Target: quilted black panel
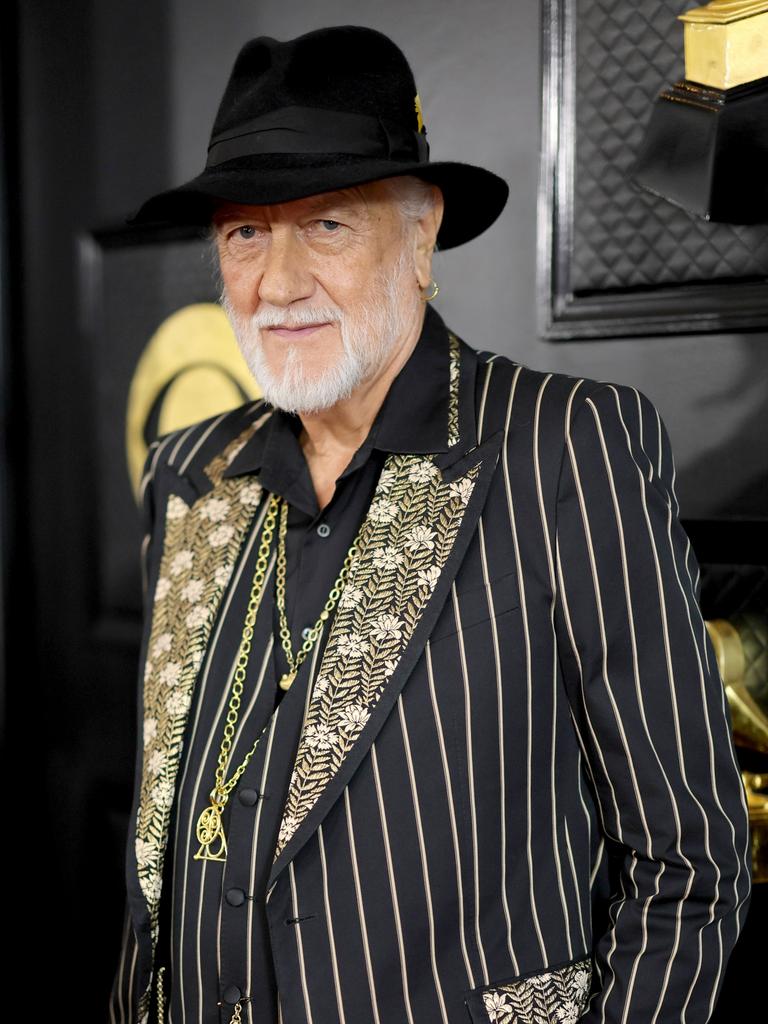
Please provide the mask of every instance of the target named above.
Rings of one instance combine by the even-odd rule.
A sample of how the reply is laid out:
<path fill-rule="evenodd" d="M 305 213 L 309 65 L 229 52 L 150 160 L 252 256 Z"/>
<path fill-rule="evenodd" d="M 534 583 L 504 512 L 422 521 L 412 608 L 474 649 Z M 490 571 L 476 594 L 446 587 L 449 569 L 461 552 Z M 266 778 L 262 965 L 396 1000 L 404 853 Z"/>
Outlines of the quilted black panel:
<path fill-rule="evenodd" d="M 654 100 L 663 87 L 684 76 L 683 27 L 676 15 L 701 4 L 700 0 L 575 0 L 575 134 L 572 287 L 575 292 L 677 284 L 688 282 L 768 277 L 768 226 L 737 226 L 708 223 L 636 187 L 628 177 L 642 140 Z"/>
<path fill-rule="evenodd" d="M 708 619 L 723 618 L 733 619 L 737 616 L 752 612 L 765 612 L 768 607 L 768 566 L 760 565 L 730 565 L 701 563 L 701 596 L 700 603 L 703 616 Z"/>

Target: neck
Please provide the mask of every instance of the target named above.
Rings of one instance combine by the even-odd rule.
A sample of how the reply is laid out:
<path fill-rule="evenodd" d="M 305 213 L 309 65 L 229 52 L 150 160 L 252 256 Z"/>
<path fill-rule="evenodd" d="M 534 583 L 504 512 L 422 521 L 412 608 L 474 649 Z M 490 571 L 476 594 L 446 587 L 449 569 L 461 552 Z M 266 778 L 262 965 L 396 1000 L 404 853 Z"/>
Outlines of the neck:
<path fill-rule="evenodd" d="M 359 448 L 366 438 L 393 381 L 412 353 L 420 337 L 426 310 L 423 310 L 410 331 L 392 350 L 389 360 L 384 363 L 375 374 L 362 383 L 348 398 L 338 401 L 332 406 L 314 413 L 299 413 L 303 427 L 299 440 L 306 457 L 310 459 L 331 461 L 345 457 Z"/>

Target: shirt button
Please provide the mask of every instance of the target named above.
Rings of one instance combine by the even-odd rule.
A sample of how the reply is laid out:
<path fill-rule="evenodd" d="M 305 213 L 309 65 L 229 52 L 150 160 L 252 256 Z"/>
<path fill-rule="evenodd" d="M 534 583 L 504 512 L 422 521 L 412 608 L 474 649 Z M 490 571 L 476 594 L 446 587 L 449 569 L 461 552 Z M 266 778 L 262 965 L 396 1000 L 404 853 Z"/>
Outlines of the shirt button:
<path fill-rule="evenodd" d="M 308 639 L 312 630 L 312 627 L 306 626 L 302 631 L 302 637 L 304 640 Z"/>
<path fill-rule="evenodd" d="M 226 894 L 226 900 L 229 905 L 235 907 L 241 906 L 245 900 L 245 894 L 243 890 L 238 888 L 230 888 Z"/>
<path fill-rule="evenodd" d="M 260 795 L 258 791 L 246 788 L 239 792 L 239 801 L 246 806 L 252 806 L 256 804 Z"/>
<path fill-rule="evenodd" d="M 327 537 L 330 533 L 330 528 L 327 523 L 320 523 L 317 527 L 317 532 L 319 536 L 323 537 Z"/>
<path fill-rule="evenodd" d="M 241 998 L 242 992 L 236 985 L 228 985 L 222 993 L 222 997 L 225 1002 L 231 1005 L 236 1004 Z"/>

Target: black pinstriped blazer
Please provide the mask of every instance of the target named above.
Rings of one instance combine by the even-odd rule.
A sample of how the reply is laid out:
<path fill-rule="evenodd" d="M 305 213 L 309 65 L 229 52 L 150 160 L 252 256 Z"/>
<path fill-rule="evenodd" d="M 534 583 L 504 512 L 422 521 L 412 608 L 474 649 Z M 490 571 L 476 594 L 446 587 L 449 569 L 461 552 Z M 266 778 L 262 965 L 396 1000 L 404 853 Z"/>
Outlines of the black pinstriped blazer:
<path fill-rule="evenodd" d="M 301 733 L 265 899 L 280 997 L 280 1024 L 449 1024 L 502 1022 L 702 1024 L 709 1018 L 749 903 L 751 876 L 747 806 L 732 743 L 730 714 L 698 602 L 698 564 L 678 517 L 673 458 L 665 426 L 650 399 L 630 386 L 532 370 L 495 353 L 477 351 L 445 330 L 449 404 L 446 451 L 388 456 L 368 512 L 361 547 L 330 629 Z M 255 475 L 227 474 L 237 454 L 267 418 L 259 401 L 155 443 L 146 464 L 145 497 L 151 494 L 154 569 L 143 645 L 139 713 L 146 723 L 139 745 L 127 860 L 128 918 L 110 1009 L 112 1021 L 146 1019 L 153 978 L 161 867 L 190 700 L 230 574 L 253 516 L 263 515 L 268 497 Z M 178 614 L 178 588 L 192 577 L 204 582 L 197 618 Z"/>

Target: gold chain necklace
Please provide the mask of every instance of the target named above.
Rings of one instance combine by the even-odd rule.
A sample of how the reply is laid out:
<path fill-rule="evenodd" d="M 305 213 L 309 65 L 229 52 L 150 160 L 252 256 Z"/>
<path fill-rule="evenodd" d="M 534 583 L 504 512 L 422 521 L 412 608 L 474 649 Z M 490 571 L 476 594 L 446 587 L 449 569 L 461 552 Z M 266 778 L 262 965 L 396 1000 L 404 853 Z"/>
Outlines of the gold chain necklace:
<path fill-rule="evenodd" d="M 309 632 L 295 659 L 292 652 L 290 632 L 287 621 L 285 607 L 285 585 L 286 563 L 285 537 L 287 529 L 288 504 L 282 501 L 278 554 L 277 559 L 276 586 L 277 602 L 280 618 L 280 632 L 282 645 L 291 669 L 280 678 L 279 685 L 287 691 L 293 681 L 301 664 L 311 650 L 322 629 L 323 624 L 329 617 L 344 588 L 352 559 L 357 552 L 357 546 L 360 535 L 360 531 L 349 549 L 343 566 L 331 590 L 318 619 Z"/>
<path fill-rule="evenodd" d="M 211 805 L 205 808 L 198 818 L 196 832 L 200 846 L 193 859 L 226 861 L 227 847 L 221 816 L 230 793 L 241 777 L 256 749 L 258 739 L 229 780 L 225 782 L 225 773 L 237 722 L 257 612 L 259 607 L 278 507 L 282 504 L 279 529 L 276 580 L 277 601 L 280 617 L 281 640 L 291 669 L 280 678 L 280 688 L 288 690 L 300 666 L 312 648 L 344 588 L 352 560 L 357 553 L 362 526 L 348 551 L 342 568 L 334 584 L 321 614 L 295 658 L 291 648 L 290 635 L 285 612 L 286 537 L 288 504 L 280 496 L 272 494 L 270 498 L 269 508 L 265 519 L 233 681 L 229 707 L 215 776 L 216 784 L 210 795 Z M 218 839 L 218 848 L 212 848 Z"/>

